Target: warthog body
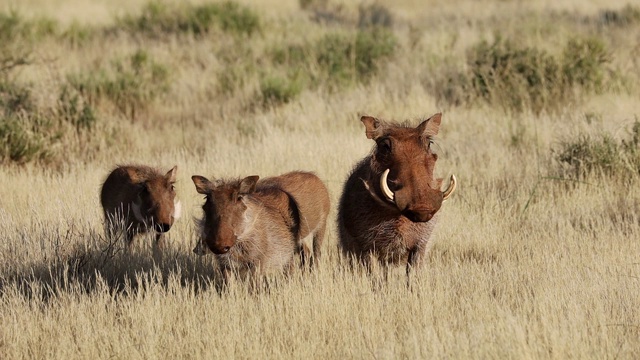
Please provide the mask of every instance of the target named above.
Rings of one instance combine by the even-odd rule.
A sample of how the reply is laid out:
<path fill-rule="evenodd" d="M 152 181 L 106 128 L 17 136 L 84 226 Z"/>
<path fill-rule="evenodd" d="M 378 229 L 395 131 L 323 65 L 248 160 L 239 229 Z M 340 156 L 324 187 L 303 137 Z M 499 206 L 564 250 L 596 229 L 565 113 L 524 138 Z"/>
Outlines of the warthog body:
<path fill-rule="evenodd" d="M 104 211 L 107 230 L 111 232 L 118 226 L 123 226 L 125 230 L 126 241 L 130 246 L 135 235 L 152 230 L 157 232 L 156 243 L 159 248 L 163 247 L 163 234 L 169 231 L 174 222 L 180 215 L 180 202 L 176 200 L 176 193 L 174 187 L 176 176 L 177 167 L 174 167 L 165 174 L 148 166 L 134 165 L 118 166 L 112 171 L 103 184 L 101 192 L 101 203 Z"/>
<path fill-rule="evenodd" d="M 320 259 L 321 253 L 321 249 L 325 234 L 326 228 L 326 223 L 330 208 L 330 199 L 328 190 L 325 185 L 315 174 L 308 172 L 295 171 L 279 176 L 262 179 L 259 183 L 260 186 L 275 186 L 282 189 L 293 198 L 297 206 L 299 217 L 299 227 L 297 236 L 297 242 L 300 253 L 303 267 L 307 262 L 312 266 Z"/>
<path fill-rule="evenodd" d="M 432 136 L 437 135 L 441 120 L 441 114 L 437 114 L 423 122 L 415 128 L 394 124 L 389 124 L 369 116 L 362 116 L 361 121 L 365 124 L 367 137 L 377 142 L 371 154 L 358 163 L 345 184 L 338 211 L 339 242 L 344 253 L 350 256 L 354 256 L 369 267 L 372 256 L 378 259 L 385 268 L 389 264 L 406 264 L 407 276 L 411 268 L 421 264 L 438 217 L 438 212 L 443 201 L 449 197 L 455 188 L 455 178 L 453 175 L 449 187 L 444 193 L 440 189 L 444 179 L 434 179 L 433 174 L 437 155 L 431 151 Z"/>
<path fill-rule="evenodd" d="M 248 271 L 255 273 L 264 273 L 288 270 L 293 266 L 294 256 L 298 250 L 304 251 L 302 243 L 305 238 L 313 239 L 313 246 L 316 257 L 320 255 L 320 248 L 324 234 L 329 206 L 328 194 L 324 185 L 316 176 L 310 173 L 294 172 L 277 177 L 269 178 L 258 181 L 259 176 L 250 176 L 240 180 L 219 180 L 211 181 L 201 176 L 192 177 L 198 193 L 207 195 L 203 206 L 204 216 L 198 221 L 200 228 L 200 238 L 194 252 L 204 254 L 203 246 L 215 253 L 226 281 L 229 275 L 229 270 Z"/>

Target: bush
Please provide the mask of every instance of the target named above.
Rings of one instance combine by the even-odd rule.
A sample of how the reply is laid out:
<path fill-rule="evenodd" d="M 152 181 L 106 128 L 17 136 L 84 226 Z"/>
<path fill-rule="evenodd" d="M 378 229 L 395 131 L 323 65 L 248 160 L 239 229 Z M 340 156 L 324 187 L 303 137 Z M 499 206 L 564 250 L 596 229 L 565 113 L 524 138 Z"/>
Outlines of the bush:
<path fill-rule="evenodd" d="M 291 79 L 279 76 L 268 76 L 263 78 L 260 84 L 260 89 L 263 106 L 284 104 L 289 102 L 298 96 L 301 92 L 303 87 L 301 81 L 295 78 Z"/>
<path fill-rule="evenodd" d="M 17 12 L 13 11 L 7 14 L 0 12 L 0 42 L 4 43 L 18 41 L 34 41 L 42 39 L 44 37 L 56 34 L 58 27 L 58 23 L 52 19 L 44 18 L 39 18 L 31 20 L 24 20 Z"/>
<path fill-rule="evenodd" d="M 610 136 L 605 134 L 598 138 L 594 138 L 582 135 L 576 141 L 569 141 L 562 143 L 560 151 L 556 154 L 556 158 L 566 171 L 576 178 L 583 178 L 593 173 L 598 173 L 607 175 L 622 174 L 640 174 L 640 121 L 636 120 L 632 127 L 630 139 L 617 142 Z"/>
<path fill-rule="evenodd" d="M 603 43 L 596 38 L 572 39 L 567 42 L 561 57 L 555 57 L 543 50 L 532 47 L 520 47 L 510 41 L 499 38 L 492 43 L 484 41 L 470 49 L 467 55 L 468 71 L 452 71 L 434 86 L 438 98 L 455 105 L 481 100 L 490 104 L 500 106 L 507 110 L 519 112 L 529 110 L 538 113 L 543 111 L 552 112 L 559 110 L 566 104 L 579 100 L 580 91 L 587 93 L 601 93 L 609 83 L 607 66 L 611 61 Z"/>
<path fill-rule="evenodd" d="M 259 30 L 260 25 L 258 15 L 247 8 L 232 2 L 216 3 L 211 4 L 175 6 L 171 7 L 164 3 L 158 2 L 149 2 L 139 17 L 127 16 L 119 22 L 124 28 L 133 33 L 141 33 L 146 36 L 155 37 L 161 34 L 185 34 L 202 35 L 210 32 L 215 25 L 224 31 L 237 34 L 251 35 Z"/>
<path fill-rule="evenodd" d="M 23 114 L 12 114 L 8 115 L 0 116 L 0 149 L 0 161 L 3 163 L 11 162 L 21 164 L 38 160 L 45 161 L 49 159 L 53 154 L 51 146 L 59 141 L 59 135 L 51 123 L 37 115 Z"/>
<path fill-rule="evenodd" d="M 0 83 L 0 163 L 6 163 L 11 162 L 20 164 L 36 160 L 47 160 L 51 155 L 50 146 L 59 139 L 59 135 L 51 122 L 41 115 L 32 100 L 30 88 L 14 83 L 5 77 Z"/>
<path fill-rule="evenodd" d="M 148 105 L 160 95 L 165 94 L 169 88 L 169 79 L 167 67 L 152 60 L 145 51 L 139 50 L 124 60 L 115 60 L 110 69 L 101 68 L 87 73 L 70 75 L 68 79 L 71 86 L 88 101 L 91 106 L 97 106 L 102 99 L 108 99 L 120 111 L 134 121 L 138 113 L 147 109 Z"/>
<path fill-rule="evenodd" d="M 74 21 L 61 33 L 59 37 L 63 40 L 69 43 L 74 46 L 81 46 L 88 43 L 95 38 L 98 33 L 95 29 L 89 26 L 82 25 Z"/>
<path fill-rule="evenodd" d="M 359 31 L 356 38 L 355 50 L 356 52 L 355 57 L 356 71 L 359 76 L 366 79 L 378 72 L 380 63 L 388 59 L 392 56 L 397 45 L 397 39 L 391 31 L 384 29 L 373 29 L 366 31 Z"/>
<path fill-rule="evenodd" d="M 97 118 L 92 108 L 67 86 L 63 86 L 56 106 L 52 108 L 41 108 L 36 105 L 31 94 L 31 86 L 19 85 L 6 78 L 0 82 L 0 163 L 9 163 L 22 164 L 35 161 L 47 162 L 54 159 L 59 153 L 63 137 L 68 141 L 69 124 L 74 129 L 77 135 L 90 134 L 97 122 Z M 85 141 L 82 145 L 89 144 Z"/>
<path fill-rule="evenodd" d="M 562 82 L 559 63 L 545 52 L 534 48 L 520 48 L 508 41 L 498 39 L 492 44 L 482 42 L 471 50 L 467 59 L 471 74 L 472 87 L 477 97 L 494 104 L 501 104 L 506 107 L 518 111 L 530 108 L 537 112 L 541 111 L 561 95 L 562 88 L 557 86 Z"/>
<path fill-rule="evenodd" d="M 78 92 L 73 90 L 70 86 L 66 85 L 62 87 L 62 89 L 58 101 L 58 116 L 63 120 L 75 127 L 77 134 L 85 130 L 92 130 L 95 125 L 97 118 L 94 110 L 81 96 Z"/>
<path fill-rule="evenodd" d="M 598 93 L 602 92 L 605 78 L 605 65 L 611 61 L 604 45 L 600 40 L 593 38 L 588 39 L 571 39 L 567 44 L 564 51 L 563 62 L 563 74 L 569 86 L 578 86 L 590 92 L 594 92 Z"/>
<path fill-rule="evenodd" d="M 292 84 L 295 93 L 300 92 L 303 87 L 316 88 L 320 86 L 325 86 L 329 89 L 336 89 L 356 83 L 366 83 L 379 72 L 381 66 L 387 62 L 393 56 L 397 43 L 396 37 L 390 30 L 382 28 L 369 28 L 352 33 L 334 32 L 329 33 L 314 42 L 288 45 L 272 49 L 269 54 L 272 61 L 281 73 L 287 74 L 285 83 Z M 266 81 L 271 86 L 275 80 L 271 79 Z"/>
<path fill-rule="evenodd" d="M 379 69 L 380 64 L 389 59 L 394 52 L 397 42 L 396 37 L 389 30 L 378 28 L 368 30 L 362 30 L 357 32 L 354 43 L 348 35 L 332 33 L 325 36 L 314 47 L 317 51 L 317 62 L 328 78 L 329 83 L 337 82 L 339 84 L 368 81 Z"/>
<path fill-rule="evenodd" d="M 24 112 L 33 112 L 35 107 L 31 96 L 31 92 L 29 88 L 24 86 L 19 85 L 11 81 L 7 77 L 0 81 L 0 107 L 5 115 L 17 114 Z"/>

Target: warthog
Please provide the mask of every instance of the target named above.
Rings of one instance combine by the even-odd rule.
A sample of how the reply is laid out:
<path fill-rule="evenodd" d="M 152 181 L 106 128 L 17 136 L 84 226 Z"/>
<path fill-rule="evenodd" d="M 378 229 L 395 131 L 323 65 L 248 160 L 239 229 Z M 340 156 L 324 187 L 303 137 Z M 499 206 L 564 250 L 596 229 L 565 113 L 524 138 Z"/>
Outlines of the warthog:
<path fill-rule="evenodd" d="M 339 242 L 344 253 L 349 256 L 354 256 L 370 269 L 372 257 L 376 257 L 385 270 L 389 264 L 406 264 L 407 278 L 411 268 L 420 266 L 427 249 L 427 245 L 435 226 L 442 203 L 450 197 L 456 186 L 455 176 L 451 175 L 451 181 L 446 191 L 440 191 L 444 179 L 434 179 L 433 174 L 437 156 L 431 149 L 432 139 L 438 132 L 441 121 L 441 114 L 437 113 L 414 128 L 397 124 L 386 123 L 370 116 L 362 116 L 360 120 L 364 123 L 367 138 L 375 140 L 376 144 L 371 154 L 358 163 L 344 185 L 338 211 Z"/>
<path fill-rule="evenodd" d="M 326 223 L 330 208 L 330 199 L 328 190 L 323 182 L 315 174 L 308 172 L 295 171 L 279 176 L 262 179 L 259 183 L 260 186 L 275 186 L 282 189 L 293 198 L 297 206 L 299 217 L 299 227 L 297 237 L 297 242 L 301 257 L 301 262 L 304 267 L 307 262 L 311 267 L 319 261 L 321 254 L 321 249 L 325 234 L 326 228 Z"/>
<path fill-rule="evenodd" d="M 180 202 L 176 200 L 175 186 L 177 166 L 175 166 L 165 174 L 148 166 L 134 165 L 118 166 L 112 171 L 103 184 L 101 192 L 101 203 L 104 211 L 107 231 L 112 234 L 116 226 L 124 226 L 127 244 L 131 245 L 135 235 L 146 232 L 152 229 L 156 231 L 156 246 L 161 249 L 164 245 L 164 234 L 170 229 L 176 219 L 180 217 L 181 208 Z"/>
<path fill-rule="evenodd" d="M 203 246 L 215 253 L 225 280 L 228 280 L 230 270 L 249 271 L 255 274 L 287 270 L 292 269 L 294 256 L 297 250 L 301 251 L 302 258 L 308 257 L 308 246 L 305 241 L 313 240 L 314 257 L 319 257 L 329 206 L 328 193 L 323 183 L 313 173 L 293 172 L 278 177 L 268 178 L 258 181 L 259 176 L 250 176 L 240 180 L 218 180 L 212 181 L 197 175 L 192 177 L 198 193 L 207 195 L 203 207 L 204 215 L 202 219 L 197 220 L 200 228 L 200 238 L 194 252 L 204 254 Z"/>

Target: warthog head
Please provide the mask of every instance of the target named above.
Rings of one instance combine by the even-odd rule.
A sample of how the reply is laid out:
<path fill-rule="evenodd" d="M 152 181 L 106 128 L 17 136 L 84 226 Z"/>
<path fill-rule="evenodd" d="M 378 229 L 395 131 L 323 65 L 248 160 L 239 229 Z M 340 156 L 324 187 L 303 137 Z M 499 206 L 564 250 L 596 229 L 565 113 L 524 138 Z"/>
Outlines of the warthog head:
<path fill-rule="evenodd" d="M 200 243 L 204 243 L 214 254 L 225 254 L 234 246 L 238 238 L 244 231 L 247 206 L 244 201 L 244 196 L 252 194 L 255 190 L 259 176 L 250 176 L 238 181 L 232 181 L 228 182 L 220 180 L 212 182 L 201 176 L 194 175 L 192 179 L 198 193 L 206 195 L 206 200 L 203 206 L 204 216 L 200 223 L 202 234 Z"/>
<path fill-rule="evenodd" d="M 136 219 L 148 225 L 153 224 L 154 229 L 159 232 L 165 232 L 169 231 L 175 220 L 180 217 L 181 208 L 179 200 L 176 202 L 176 193 L 174 187 L 176 176 L 177 166 L 175 166 L 163 176 L 146 177 L 134 168 L 129 168 L 129 176 L 139 189 L 137 195 L 132 204 L 132 210 Z"/>
<path fill-rule="evenodd" d="M 368 116 L 362 116 L 361 120 L 365 125 L 367 138 L 373 139 L 376 143 L 371 160 L 371 168 L 374 174 L 379 175 L 379 182 L 372 184 L 365 182 L 365 186 L 378 201 L 398 211 L 412 221 L 417 222 L 428 222 L 440 208 L 442 204 L 455 190 L 456 183 L 455 176 L 452 175 L 450 184 L 445 191 L 440 191 L 444 179 L 434 179 L 434 168 L 438 157 L 431 149 L 433 135 L 437 135 L 441 121 L 441 114 L 437 113 L 414 128 L 387 124 L 375 118 Z"/>

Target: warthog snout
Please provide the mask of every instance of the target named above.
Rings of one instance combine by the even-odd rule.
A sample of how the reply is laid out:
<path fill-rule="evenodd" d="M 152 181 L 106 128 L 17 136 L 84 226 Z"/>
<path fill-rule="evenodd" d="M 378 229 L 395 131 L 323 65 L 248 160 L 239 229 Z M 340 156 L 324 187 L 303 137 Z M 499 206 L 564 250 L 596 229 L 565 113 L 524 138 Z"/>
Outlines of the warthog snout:
<path fill-rule="evenodd" d="M 426 222 L 430 220 L 437 211 L 438 210 L 426 209 L 407 209 L 401 213 L 414 222 Z"/>
<path fill-rule="evenodd" d="M 170 229 L 172 225 L 167 223 L 156 223 L 155 226 L 156 231 L 163 233 L 168 232 Z"/>
<path fill-rule="evenodd" d="M 226 254 L 231 248 L 231 246 L 224 245 L 226 246 L 212 246 L 212 250 L 214 253 L 215 254 L 221 255 L 222 254 Z"/>

